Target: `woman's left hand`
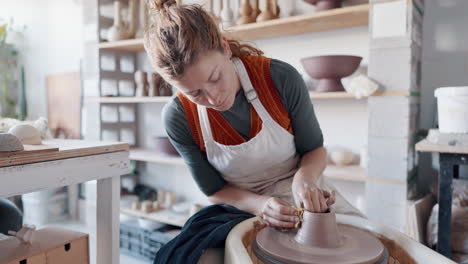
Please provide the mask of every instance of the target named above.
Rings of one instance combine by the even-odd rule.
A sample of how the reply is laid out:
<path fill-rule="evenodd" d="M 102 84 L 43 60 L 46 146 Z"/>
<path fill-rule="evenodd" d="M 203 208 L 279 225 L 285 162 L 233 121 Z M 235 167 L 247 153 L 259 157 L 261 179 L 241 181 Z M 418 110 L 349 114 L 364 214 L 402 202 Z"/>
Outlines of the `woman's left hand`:
<path fill-rule="evenodd" d="M 310 212 L 318 213 L 322 213 L 327 212 L 329 208 L 335 201 L 335 193 L 334 191 L 331 193 L 327 191 L 319 189 L 314 183 L 311 183 L 300 180 L 297 181 L 295 180 L 292 185 L 292 190 L 294 199 L 297 207 L 302 208 Z"/>

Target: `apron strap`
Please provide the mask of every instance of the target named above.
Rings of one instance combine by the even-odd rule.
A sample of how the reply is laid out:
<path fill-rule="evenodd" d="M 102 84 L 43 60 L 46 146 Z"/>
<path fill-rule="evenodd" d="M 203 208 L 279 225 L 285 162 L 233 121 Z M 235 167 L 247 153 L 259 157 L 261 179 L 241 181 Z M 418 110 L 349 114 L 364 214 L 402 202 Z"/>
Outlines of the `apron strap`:
<path fill-rule="evenodd" d="M 233 57 L 232 60 L 241 83 L 245 95 L 248 102 L 252 104 L 254 108 L 263 122 L 267 121 L 272 120 L 270 115 L 264 107 L 260 101 L 256 91 L 253 86 L 250 80 L 246 69 L 242 61 L 238 57 Z"/>
<path fill-rule="evenodd" d="M 207 143 L 212 142 L 214 141 L 213 137 L 210 123 L 207 110 L 205 106 L 197 105 L 198 115 L 199 113 L 199 118 L 202 134 L 203 139 L 205 144 L 205 148 L 207 147 Z"/>
<path fill-rule="evenodd" d="M 242 61 L 239 58 L 235 57 L 232 60 L 234 64 L 237 74 L 239 78 L 247 100 L 254 108 L 263 122 L 272 121 L 273 119 L 267 111 L 261 102 L 256 91 L 253 86 L 250 80 L 246 69 Z M 197 105 L 197 107 L 202 133 L 203 138 L 206 146 L 208 142 L 212 142 L 214 141 L 210 123 L 209 119 L 208 112 L 205 106 Z"/>

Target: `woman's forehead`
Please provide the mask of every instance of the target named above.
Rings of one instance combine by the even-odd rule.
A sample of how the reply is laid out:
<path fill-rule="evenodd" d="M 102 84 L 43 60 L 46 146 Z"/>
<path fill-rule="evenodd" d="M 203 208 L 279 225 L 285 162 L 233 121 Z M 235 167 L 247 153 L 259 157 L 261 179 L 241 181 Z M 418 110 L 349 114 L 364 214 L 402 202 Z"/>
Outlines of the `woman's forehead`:
<path fill-rule="evenodd" d="M 221 67 L 223 63 L 223 56 L 218 52 L 207 54 L 201 54 L 193 64 L 187 67 L 183 75 L 175 80 L 173 81 L 184 84 L 195 83 L 207 82 L 214 71 L 215 71 Z"/>

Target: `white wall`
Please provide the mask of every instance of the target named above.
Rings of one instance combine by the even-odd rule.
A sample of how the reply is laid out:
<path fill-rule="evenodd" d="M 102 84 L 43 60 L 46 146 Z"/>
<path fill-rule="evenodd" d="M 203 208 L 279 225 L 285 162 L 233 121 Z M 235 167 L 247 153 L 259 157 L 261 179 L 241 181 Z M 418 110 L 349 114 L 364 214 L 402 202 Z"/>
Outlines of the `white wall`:
<path fill-rule="evenodd" d="M 25 69 L 29 118 L 34 118 L 47 115 L 45 80 L 46 76 L 54 73 L 79 71 L 79 65 L 82 54 L 82 19 L 81 6 L 72 0 L 2 0 L 0 3 L 0 17 L 8 20 L 11 16 L 14 20 L 15 24 L 24 25 L 27 27 L 24 33 L 24 43 L 20 49 L 22 63 Z"/>
<path fill-rule="evenodd" d="M 467 29 L 468 21 L 468 1 L 464 0 L 425 0 L 425 14 L 423 28 L 423 42 L 421 75 L 422 77 L 420 125 L 421 128 L 433 128 L 436 115 L 436 101 L 434 95 L 434 90 L 439 87 L 454 86 L 468 86 L 468 33 Z M 431 167 L 432 162 L 430 153 L 420 153 L 419 158 L 419 191 L 423 193 L 428 192 L 430 185 L 437 181 L 437 174 Z M 467 167 L 461 166 L 461 175 L 467 175 L 468 171 Z"/>
<path fill-rule="evenodd" d="M 464 0 L 425 0 L 425 13 L 423 29 L 423 48 L 422 71 L 421 115 L 420 117 L 421 127 L 426 128 L 432 127 L 432 122 L 434 117 L 435 103 L 434 92 L 435 88 L 447 86 L 468 86 L 468 32 L 467 28 L 468 22 L 468 1 Z"/>
<path fill-rule="evenodd" d="M 366 66 L 368 59 L 368 26 L 346 29 L 261 40 L 253 42 L 256 46 L 265 52 L 266 56 L 282 60 L 291 64 L 303 75 L 305 80 L 309 83 L 310 79 L 305 73 L 300 62 L 301 58 L 310 56 L 340 54 L 363 56 L 362 64 Z M 367 142 L 367 105 L 364 100 L 330 100 L 313 100 L 314 107 L 325 138 L 325 143 L 329 146 L 343 146 L 349 148 L 358 153 Z M 176 190 L 186 198 L 197 200 L 204 200 L 204 196 L 199 190 L 186 168 L 154 164 L 141 164 L 140 169 L 142 182 L 156 188 L 167 188 Z M 163 105 L 150 104 L 140 105 L 139 112 L 140 124 L 139 139 L 142 146 L 150 148 L 154 146 L 152 136 L 165 134 L 161 120 L 160 111 Z M 360 209 L 365 210 L 363 200 L 364 186 L 360 184 L 339 183 L 338 187 L 350 201 Z M 296 1 L 296 14 L 300 13 L 313 12 L 313 7 L 301 1 Z M 148 62 L 145 53 L 139 54 L 140 67 L 145 71 L 153 71 Z M 192 2 L 188 0 L 183 3 Z"/>

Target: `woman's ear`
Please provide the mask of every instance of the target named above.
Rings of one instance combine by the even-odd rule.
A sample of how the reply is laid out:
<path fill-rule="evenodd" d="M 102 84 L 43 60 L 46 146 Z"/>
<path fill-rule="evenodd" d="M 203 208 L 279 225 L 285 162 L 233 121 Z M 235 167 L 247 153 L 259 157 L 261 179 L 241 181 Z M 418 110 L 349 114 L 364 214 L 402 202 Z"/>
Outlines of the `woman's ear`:
<path fill-rule="evenodd" d="M 226 37 L 224 36 L 222 36 L 221 40 L 223 49 L 224 51 L 224 55 L 225 55 L 229 58 L 233 57 L 232 56 L 232 52 L 228 41 Z"/>

